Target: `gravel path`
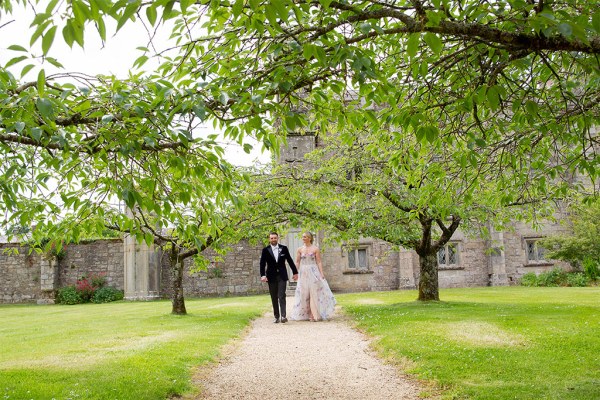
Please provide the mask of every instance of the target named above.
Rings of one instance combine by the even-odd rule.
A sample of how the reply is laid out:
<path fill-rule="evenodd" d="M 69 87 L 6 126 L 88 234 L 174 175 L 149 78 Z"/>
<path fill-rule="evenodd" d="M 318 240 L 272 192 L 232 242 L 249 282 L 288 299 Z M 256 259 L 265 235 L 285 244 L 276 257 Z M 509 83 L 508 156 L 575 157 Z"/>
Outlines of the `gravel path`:
<path fill-rule="evenodd" d="M 254 321 L 247 335 L 228 352 L 212 370 L 201 372 L 196 378 L 204 393 L 202 399 L 345 399 L 407 399 L 418 399 L 419 387 L 414 383 L 400 376 L 394 367 L 386 364 L 374 356 L 369 347 L 369 340 L 362 334 L 350 328 L 339 313 L 331 320 L 320 322 L 291 321 L 285 324 L 273 324 L 271 312 Z"/>

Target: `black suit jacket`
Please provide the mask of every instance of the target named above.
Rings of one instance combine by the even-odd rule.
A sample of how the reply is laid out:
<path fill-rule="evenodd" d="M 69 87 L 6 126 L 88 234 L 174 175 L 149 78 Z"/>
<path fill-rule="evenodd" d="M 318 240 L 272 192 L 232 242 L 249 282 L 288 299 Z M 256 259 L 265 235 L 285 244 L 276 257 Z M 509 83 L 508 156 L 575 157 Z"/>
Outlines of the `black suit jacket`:
<path fill-rule="evenodd" d="M 270 245 L 263 249 L 260 260 L 260 276 L 266 276 L 268 280 L 275 279 L 278 277 L 285 281 L 289 280 L 285 263 L 287 261 L 294 274 L 298 273 L 297 269 L 287 247 L 283 245 L 279 244 L 279 254 L 277 262 Z M 265 271 L 265 266 L 266 268 L 266 274 Z"/>

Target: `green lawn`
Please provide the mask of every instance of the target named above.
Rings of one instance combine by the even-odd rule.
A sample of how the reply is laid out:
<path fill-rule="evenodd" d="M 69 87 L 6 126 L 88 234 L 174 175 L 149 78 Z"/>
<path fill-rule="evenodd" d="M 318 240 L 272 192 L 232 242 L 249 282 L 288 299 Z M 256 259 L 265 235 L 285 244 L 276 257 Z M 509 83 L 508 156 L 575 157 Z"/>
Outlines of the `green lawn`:
<path fill-rule="evenodd" d="M 356 320 L 357 326 L 376 338 L 375 345 L 382 355 L 396 360 L 419 378 L 436 382 L 442 390 L 444 399 L 552 399 L 569 400 L 600 399 L 600 288 L 545 288 L 497 287 L 441 290 L 441 302 L 419 303 L 413 300 L 417 297 L 416 291 L 403 291 L 338 295 L 337 299 L 347 313 Z"/>
<path fill-rule="evenodd" d="M 540 288 L 505 287 L 441 290 L 442 302 L 417 303 L 415 291 L 403 291 L 336 295 L 338 301 L 359 327 L 375 337 L 375 346 L 383 356 L 396 360 L 419 378 L 437 383 L 446 399 L 600 399 L 600 288 Z M 195 299 L 186 301 L 189 315 L 182 317 L 170 315 L 170 303 L 164 301 L 57 306 L 13 305 L 0 307 L 0 399 L 159 399 L 192 392 L 191 376 L 194 367 L 214 359 L 222 345 L 240 334 L 252 319 L 266 311 L 270 303 L 266 295 L 219 299 Z"/>
<path fill-rule="evenodd" d="M 192 391 L 191 377 L 194 366 L 214 359 L 222 345 L 242 332 L 250 320 L 265 312 L 269 303 L 267 296 L 186 300 L 188 316 L 174 316 L 170 314 L 171 306 L 169 302 L 124 302 L 68 306 L 0 305 L 0 399 L 114 399 L 125 400 L 164 399 L 169 396 Z"/>

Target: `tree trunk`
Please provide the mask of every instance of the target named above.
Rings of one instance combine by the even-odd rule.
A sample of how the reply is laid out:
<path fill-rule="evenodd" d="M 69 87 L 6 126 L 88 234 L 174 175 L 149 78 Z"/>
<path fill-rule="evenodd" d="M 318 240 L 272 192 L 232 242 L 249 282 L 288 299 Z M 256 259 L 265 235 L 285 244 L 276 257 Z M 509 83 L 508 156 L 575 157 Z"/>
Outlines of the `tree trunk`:
<path fill-rule="evenodd" d="M 418 299 L 420 301 L 429 301 L 434 300 L 439 301 L 439 287 L 437 261 L 437 251 L 433 251 L 432 247 L 430 253 L 421 255 L 419 253 L 420 275 Z"/>
<path fill-rule="evenodd" d="M 172 278 L 172 314 L 179 315 L 187 315 L 185 304 L 183 289 L 183 280 L 184 264 L 183 260 L 176 251 L 175 251 L 171 258 Z"/>
<path fill-rule="evenodd" d="M 423 214 L 419 217 L 422 229 L 422 233 L 421 242 L 416 246 L 416 251 L 419 256 L 420 272 L 418 301 L 439 301 L 439 287 L 437 259 L 437 253 L 438 247 L 433 245 L 432 240 L 432 227 L 433 219 Z"/>

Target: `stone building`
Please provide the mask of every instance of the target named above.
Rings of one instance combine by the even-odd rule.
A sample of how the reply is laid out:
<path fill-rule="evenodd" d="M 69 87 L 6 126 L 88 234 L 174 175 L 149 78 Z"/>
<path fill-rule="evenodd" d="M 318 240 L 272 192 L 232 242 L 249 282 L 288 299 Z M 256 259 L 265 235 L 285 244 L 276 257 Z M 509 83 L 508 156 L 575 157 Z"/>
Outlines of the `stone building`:
<path fill-rule="evenodd" d="M 481 286 L 499 286 L 517 284 L 524 274 L 530 272 L 540 273 L 556 266 L 570 270 L 570 264 L 559 261 L 545 259 L 544 250 L 536 243 L 543 237 L 559 233 L 568 233 L 568 228 L 562 224 L 548 222 L 541 229 L 535 230 L 526 224 L 516 223 L 510 231 L 499 232 L 491 229 L 491 237 L 487 239 L 468 236 L 460 230 L 455 233 L 449 242 L 438 252 L 439 283 L 441 288 Z M 418 255 L 412 250 L 395 251 L 390 244 L 376 239 L 362 238 L 356 246 L 349 248 L 342 243 L 322 250 L 325 273 L 333 291 L 343 292 L 407 289 L 417 287 L 420 273 Z M 287 148 L 282 149 L 278 162 L 282 163 L 301 161 L 304 155 L 318 147 L 318 138 L 312 135 L 289 135 Z M 293 229 L 282 241 L 291 246 L 291 251 L 295 251 L 295 240 L 301 233 Z M 323 235 L 322 231 L 317 236 L 317 245 Z M 564 219 L 557 215 L 557 221 Z"/>

